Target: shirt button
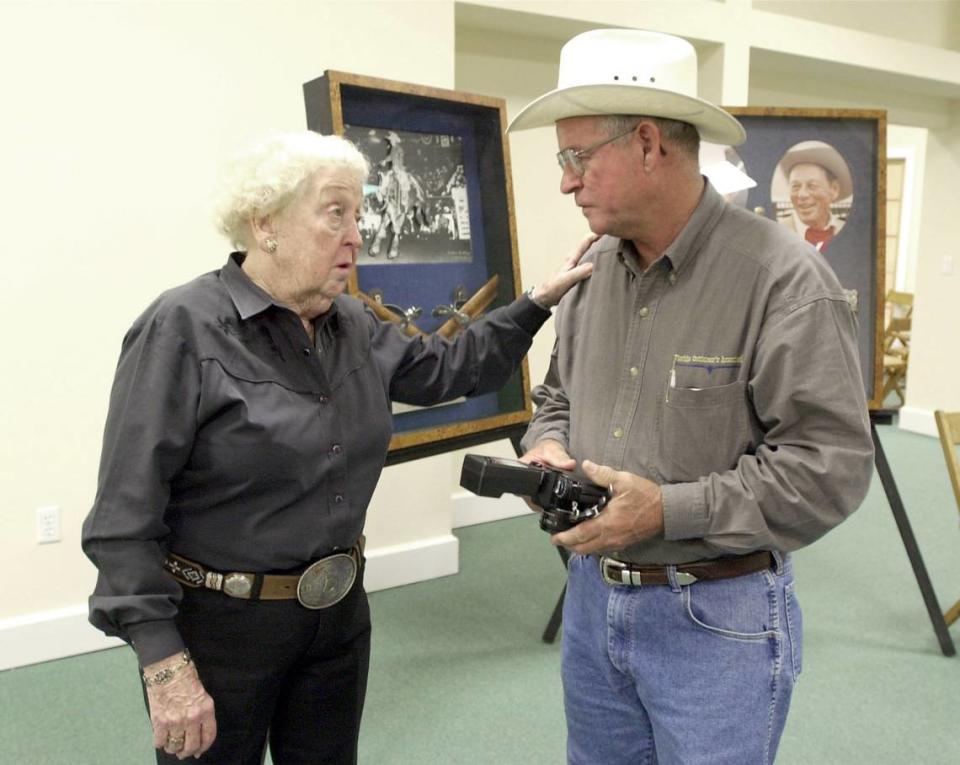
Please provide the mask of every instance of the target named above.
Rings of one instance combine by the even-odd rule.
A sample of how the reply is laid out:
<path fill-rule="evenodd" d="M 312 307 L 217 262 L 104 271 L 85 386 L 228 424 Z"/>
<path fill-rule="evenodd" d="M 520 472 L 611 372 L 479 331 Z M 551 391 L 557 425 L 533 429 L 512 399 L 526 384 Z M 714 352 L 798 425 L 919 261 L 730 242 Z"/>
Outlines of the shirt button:
<path fill-rule="evenodd" d="M 677 280 L 677 277 L 675 272 L 671 272 L 668 277 L 668 280 L 671 285 L 675 284 Z"/>
<path fill-rule="evenodd" d="M 342 494 L 337 494 L 333 496 L 334 503 L 339 504 L 343 502 L 344 498 Z"/>
<path fill-rule="evenodd" d="M 308 347 L 304 347 L 302 350 L 303 354 L 305 357 L 309 357 L 311 353 L 311 349 Z"/>
<path fill-rule="evenodd" d="M 642 318 L 645 317 L 649 314 L 649 308 L 645 306 L 641 308 L 640 307 L 639 314 Z"/>
<path fill-rule="evenodd" d="M 634 366 L 629 369 L 630 377 L 634 377 L 638 376 L 639 372 L 639 371 L 638 367 Z"/>
<path fill-rule="evenodd" d="M 339 455 L 342 451 L 342 447 L 338 444 L 333 444 L 330 450 L 330 455 Z"/>
<path fill-rule="evenodd" d="M 623 432 L 622 428 L 617 427 L 619 428 L 615 428 L 613 432 L 613 436 L 618 439 L 623 437 L 624 432 Z"/>

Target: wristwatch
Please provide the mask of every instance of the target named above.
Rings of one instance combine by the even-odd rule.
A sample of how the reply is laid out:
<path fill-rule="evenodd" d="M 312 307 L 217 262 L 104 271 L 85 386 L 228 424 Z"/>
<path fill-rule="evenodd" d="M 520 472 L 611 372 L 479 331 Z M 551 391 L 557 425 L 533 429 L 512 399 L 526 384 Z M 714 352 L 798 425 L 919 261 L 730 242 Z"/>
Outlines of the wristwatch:
<path fill-rule="evenodd" d="M 550 309 L 539 301 L 534 298 L 534 292 L 536 288 L 536 284 L 524 291 L 524 295 L 526 295 L 535 305 L 543 310 L 549 311 Z"/>

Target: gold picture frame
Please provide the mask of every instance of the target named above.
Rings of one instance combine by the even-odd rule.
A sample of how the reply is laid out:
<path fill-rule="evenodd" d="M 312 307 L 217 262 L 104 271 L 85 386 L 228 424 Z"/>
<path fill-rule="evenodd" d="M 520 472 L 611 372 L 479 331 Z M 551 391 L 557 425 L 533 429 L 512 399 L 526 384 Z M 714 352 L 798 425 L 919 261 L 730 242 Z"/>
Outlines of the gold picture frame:
<path fill-rule="evenodd" d="M 745 143 L 727 151 L 727 159 L 737 165 L 758 184 L 735 199 L 758 214 L 764 214 L 796 230 L 813 244 L 834 270 L 859 317 L 858 347 L 868 406 L 871 411 L 883 409 L 882 391 L 886 208 L 886 110 L 760 107 L 723 107 L 743 123 L 747 136 Z M 821 239 L 813 225 L 805 226 L 814 209 L 791 191 L 803 185 L 795 180 L 791 186 L 786 168 L 802 164 L 829 166 L 828 174 L 833 177 L 836 198 L 830 203 L 830 231 Z"/>
<path fill-rule="evenodd" d="M 408 335 L 437 333 L 449 339 L 489 310 L 513 301 L 522 292 L 508 145 L 505 139 L 506 109 L 502 99 L 330 70 L 303 85 L 308 128 L 322 133 L 343 135 L 353 141 L 371 162 L 371 174 L 364 186 L 363 246 L 348 289 L 382 319 L 395 323 Z M 388 464 L 522 434 L 532 414 L 528 365 L 526 360 L 500 392 L 426 408 L 394 406 L 394 433 L 389 446 Z"/>

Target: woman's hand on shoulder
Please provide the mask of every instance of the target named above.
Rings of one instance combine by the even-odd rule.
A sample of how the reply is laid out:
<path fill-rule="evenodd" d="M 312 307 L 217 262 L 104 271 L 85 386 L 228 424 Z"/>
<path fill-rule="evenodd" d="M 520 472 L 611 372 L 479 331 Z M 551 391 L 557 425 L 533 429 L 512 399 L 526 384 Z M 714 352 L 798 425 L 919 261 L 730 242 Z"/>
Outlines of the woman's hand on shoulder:
<path fill-rule="evenodd" d="M 530 296 L 536 304 L 546 309 L 551 308 L 557 304 L 566 292 L 576 284 L 590 276 L 593 269 L 593 263 L 579 263 L 584 255 L 600 235 L 592 234 L 582 240 L 573 254 L 567 258 L 558 272 L 552 277 L 535 287 Z"/>

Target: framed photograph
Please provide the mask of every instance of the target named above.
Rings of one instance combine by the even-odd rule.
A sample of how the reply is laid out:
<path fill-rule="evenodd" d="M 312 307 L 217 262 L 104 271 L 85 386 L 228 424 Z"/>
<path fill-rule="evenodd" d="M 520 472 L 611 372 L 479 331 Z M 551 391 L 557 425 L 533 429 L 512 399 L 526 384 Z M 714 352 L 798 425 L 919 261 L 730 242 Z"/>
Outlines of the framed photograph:
<path fill-rule="evenodd" d="M 508 147 L 504 140 L 506 113 L 504 100 L 333 71 L 304 84 L 308 128 L 326 134 L 335 133 L 349 138 L 368 158 L 372 170 L 365 184 L 361 226 L 364 243 L 348 290 L 384 320 L 395 322 L 407 335 L 438 333 L 450 339 L 488 311 L 511 302 L 521 293 Z M 521 436 L 532 414 L 528 368 L 525 361 L 502 391 L 424 408 L 393 404 L 393 429 L 388 464 L 501 438 Z"/>
<path fill-rule="evenodd" d="M 730 200 L 780 223 L 811 244 L 815 251 L 831 265 L 858 317 L 860 362 L 870 410 L 882 409 L 881 392 L 886 204 L 886 111 L 879 110 L 724 107 L 741 121 L 748 135 L 743 145 L 727 149 L 727 159 L 757 183 L 753 188 L 732 194 Z"/>

